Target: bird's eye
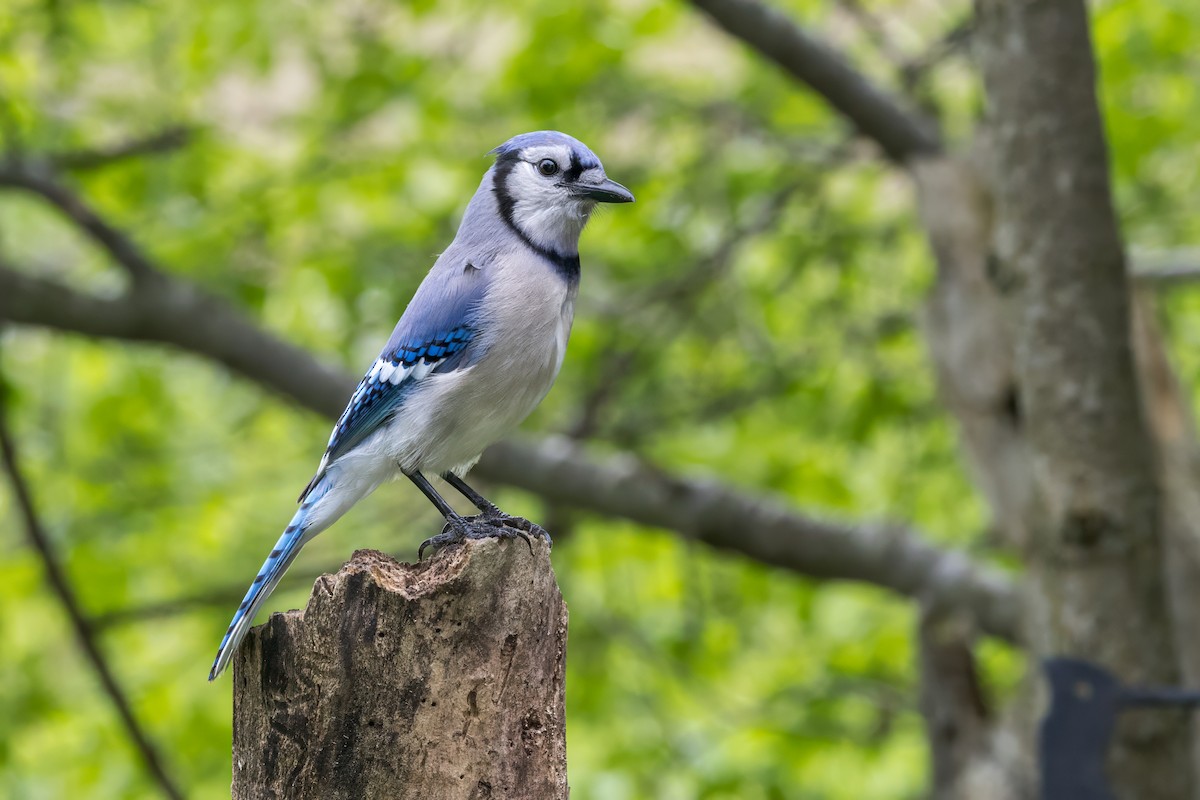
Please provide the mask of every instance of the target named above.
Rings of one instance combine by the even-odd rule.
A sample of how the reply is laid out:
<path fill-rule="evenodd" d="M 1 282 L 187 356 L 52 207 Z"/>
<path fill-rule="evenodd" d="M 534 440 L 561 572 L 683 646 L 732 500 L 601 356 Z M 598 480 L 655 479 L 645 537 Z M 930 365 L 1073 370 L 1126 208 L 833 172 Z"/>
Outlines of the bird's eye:
<path fill-rule="evenodd" d="M 547 176 L 551 176 L 557 173 L 559 170 L 558 164 L 553 160 L 547 158 L 540 161 L 537 168 L 542 175 Z"/>

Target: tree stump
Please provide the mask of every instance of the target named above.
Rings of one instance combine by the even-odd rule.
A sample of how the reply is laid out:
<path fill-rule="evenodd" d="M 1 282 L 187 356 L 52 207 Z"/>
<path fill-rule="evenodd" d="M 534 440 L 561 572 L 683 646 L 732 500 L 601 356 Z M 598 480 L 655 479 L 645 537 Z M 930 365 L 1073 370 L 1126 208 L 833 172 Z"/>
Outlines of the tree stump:
<path fill-rule="evenodd" d="M 419 564 L 403 564 L 378 551 L 358 550 L 337 574 L 316 580 L 306 610 L 277 613 L 249 634 L 234 661 L 233 799 L 274 798 L 437 800 L 498 798 L 567 799 L 564 696 L 567 612 L 550 564 L 548 545 L 534 540 L 532 556 L 523 540 L 469 541 Z"/>

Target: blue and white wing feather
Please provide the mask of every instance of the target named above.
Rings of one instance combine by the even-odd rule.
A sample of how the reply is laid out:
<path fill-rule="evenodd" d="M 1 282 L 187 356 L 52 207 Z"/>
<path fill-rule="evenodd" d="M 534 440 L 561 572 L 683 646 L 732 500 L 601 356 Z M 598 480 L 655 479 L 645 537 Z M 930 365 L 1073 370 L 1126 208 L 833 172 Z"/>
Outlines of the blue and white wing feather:
<path fill-rule="evenodd" d="M 330 465 L 362 442 L 395 414 L 412 388 L 428 375 L 449 372 L 469 365 L 479 358 L 478 336 L 481 324 L 478 306 L 484 290 L 483 276 L 469 264 L 462 274 L 451 276 L 457 280 L 428 281 L 421 286 L 375 362 L 359 384 L 333 430 L 316 475 L 300 495 L 301 502 L 318 482 Z M 421 295 L 440 295 L 436 300 Z"/>
<path fill-rule="evenodd" d="M 299 498 L 300 507 L 263 564 L 235 614 L 222 641 L 208 679 L 213 681 L 227 666 L 258 611 L 304 545 L 374 487 L 374 483 L 353 480 L 353 476 L 338 475 L 337 462 L 388 422 L 426 377 L 468 367 L 481 356 L 479 304 L 485 290 L 484 274 L 468 264 L 465 270 L 439 261 L 417 292 L 376 361 L 359 384 L 333 430 L 318 470 Z"/>

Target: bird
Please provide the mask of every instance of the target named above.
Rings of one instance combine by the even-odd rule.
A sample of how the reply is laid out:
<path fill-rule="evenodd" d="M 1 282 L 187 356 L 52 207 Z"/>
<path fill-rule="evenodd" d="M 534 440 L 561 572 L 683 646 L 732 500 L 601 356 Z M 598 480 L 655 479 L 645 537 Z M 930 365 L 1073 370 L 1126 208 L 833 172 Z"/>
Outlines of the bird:
<path fill-rule="evenodd" d="M 438 257 L 407 306 L 388 341 L 358 385 L 334 428 L 315 474 L 299 497 L 299 507 L 260 569 L 222 639 L 208 679 L 212 681 L 226 669 L 255 616 L 303 546 L 385 481 L 403 476 L 411 480 L 446 519 L 442 532 L 422 543 L 418 558 L 427 546 L 443 548 L 470 538 L 548 535 L 535 524 L 507 515 L 462 479 L 487 447 L 514 429 L 543 400 L 560 371 L 571 330 L 580 278 L 579 238 L 597 204 L 633 203 L 633 193 L 608 177 L 599 158 L 579 140 L 555 130 L 519 134 L 489 152 L 496 157 L 467 206 L 454 240 Z M 478 517 L 462 518 L 425 477 L 437 474 L 481 511 Z"/>

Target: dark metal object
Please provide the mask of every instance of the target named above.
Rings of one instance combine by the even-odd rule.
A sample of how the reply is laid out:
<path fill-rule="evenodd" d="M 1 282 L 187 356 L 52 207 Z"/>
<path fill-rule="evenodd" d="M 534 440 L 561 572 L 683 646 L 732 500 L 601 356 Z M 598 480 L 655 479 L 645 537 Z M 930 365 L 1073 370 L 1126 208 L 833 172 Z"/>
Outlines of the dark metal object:
<path fill-rule="evenodd" d="M 1188 708 L 1200 706 L 1200 691 L 1153 687 L 1125 687 L 1114 675 L 1097 665 L 1080 659 L 1052 658 L 1043 662 L 1051 693 L 1050 708 L 1042 722 L 1038 744 L 1041 775 L 1041 795 L 1044 800 L 1115 800 L 1105 773 L 1106 756 L 1118 716 L 1123 709 L 1138 707 L 1171 708 Z"/>

